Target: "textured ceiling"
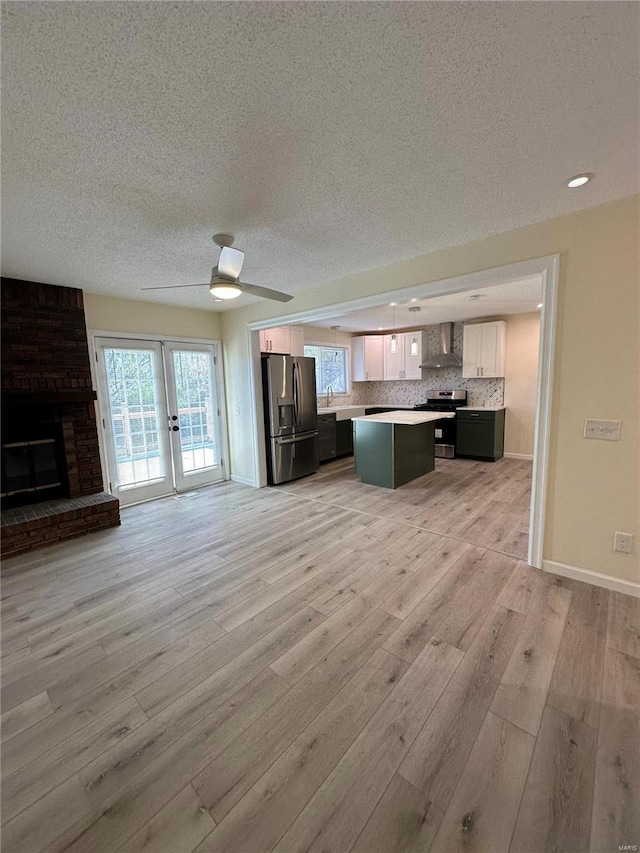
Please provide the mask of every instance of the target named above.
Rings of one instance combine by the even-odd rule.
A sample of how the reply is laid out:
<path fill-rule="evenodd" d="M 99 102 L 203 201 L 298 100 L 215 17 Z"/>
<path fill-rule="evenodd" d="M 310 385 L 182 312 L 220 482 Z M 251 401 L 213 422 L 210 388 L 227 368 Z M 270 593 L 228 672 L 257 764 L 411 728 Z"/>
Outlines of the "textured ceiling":
<path fill-rule="evenodd" d="M 140 287 L 206 281 L 218 255 L 210 235 L 229 230 L 247 254 L 243 275 L 249 282 L 291 291 L 628 195 L 638 190 L 638 3 L 233 2 L 4 2 L 3 6 L 2 95 L 3 143 L 2 274 L 132 298 L 219 310 L 205 287 L 143 293 Z M 595 172 L 596 180 L 581 190 L 567 191 L 564 180 L 579 171 Z M 232 307 L 253 301 L 243 295 Z"/>

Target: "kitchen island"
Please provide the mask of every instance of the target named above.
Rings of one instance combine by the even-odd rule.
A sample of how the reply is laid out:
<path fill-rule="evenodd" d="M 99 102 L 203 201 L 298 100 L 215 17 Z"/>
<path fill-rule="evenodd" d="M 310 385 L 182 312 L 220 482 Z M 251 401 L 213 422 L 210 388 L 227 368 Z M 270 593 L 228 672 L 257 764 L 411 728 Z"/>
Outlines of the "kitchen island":
<path fill-rule="evenodd" d="M 396 410 L 372 415 L 353 418 L 354 438 L 355 473 L 360 477 L 361 482 L 393 489 L 434 470 L 435 464 L 435 422 L 447 418 L 454 418 L 453 413 Z"/>

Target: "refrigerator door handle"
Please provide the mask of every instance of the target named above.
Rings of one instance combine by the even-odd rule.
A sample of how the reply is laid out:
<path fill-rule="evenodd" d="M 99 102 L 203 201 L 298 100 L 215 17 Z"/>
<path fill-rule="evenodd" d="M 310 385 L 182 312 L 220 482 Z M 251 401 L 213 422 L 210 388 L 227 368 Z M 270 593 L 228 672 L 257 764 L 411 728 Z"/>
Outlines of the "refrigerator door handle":
<path fill-rule="evenodd" d="M 300 386 L 299 367 L 295 360 L 293 363 L 293 389 L 294 411 L 294 423 L 298 428 L 300 425 Z"/>
<path fill-rule="evenodd" d="M 307 432 L 303 433 L 300 433 L 294 436 L 286 438 L 276 438 L 275 440 L 277 444 L 293 444 L 299 442 L 304 441 L 317 436 L 319 431 L 315 430 Z"/>

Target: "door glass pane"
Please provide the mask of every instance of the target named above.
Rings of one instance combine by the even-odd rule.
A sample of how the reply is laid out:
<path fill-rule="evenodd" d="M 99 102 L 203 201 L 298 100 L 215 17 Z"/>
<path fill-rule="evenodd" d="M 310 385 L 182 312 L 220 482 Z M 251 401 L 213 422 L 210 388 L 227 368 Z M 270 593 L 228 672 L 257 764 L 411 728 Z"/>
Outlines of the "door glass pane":
<path fill-rule="evenodd" d="M 105 348 L 104 352 L 112 432 L 114 442 L 118 487 L 127 489 L 165 479 L 167 472 L 160 445 L 160 433 L 162 419 L 158 398 L 158 385 L 154 350 Z"/>
<path fill-rule="evenodd" d="M 182 472 L 186 475 L 219 465 L 220 455 L 216 440 L 215 424 L 217 416 L 217 408 L 214 401 L 210 354 L 206 352 L 172 350 L 173 364 L 180 430 L 180 448 L 182 464 Z"/>

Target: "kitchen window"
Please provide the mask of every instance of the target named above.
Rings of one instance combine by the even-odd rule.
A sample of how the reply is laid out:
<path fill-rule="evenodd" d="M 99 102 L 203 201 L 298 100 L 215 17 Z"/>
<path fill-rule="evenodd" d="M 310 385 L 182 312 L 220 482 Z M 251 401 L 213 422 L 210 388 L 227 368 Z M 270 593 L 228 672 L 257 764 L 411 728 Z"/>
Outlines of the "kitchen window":
<path fill-rule="evenodd" d="M 329 385 L 335 394 L 348 393 L 348 348 L 338 346 L 304 345 L 304 355 L 315 358 L 316 390 L 318 394 L 326 394 Z"/>

